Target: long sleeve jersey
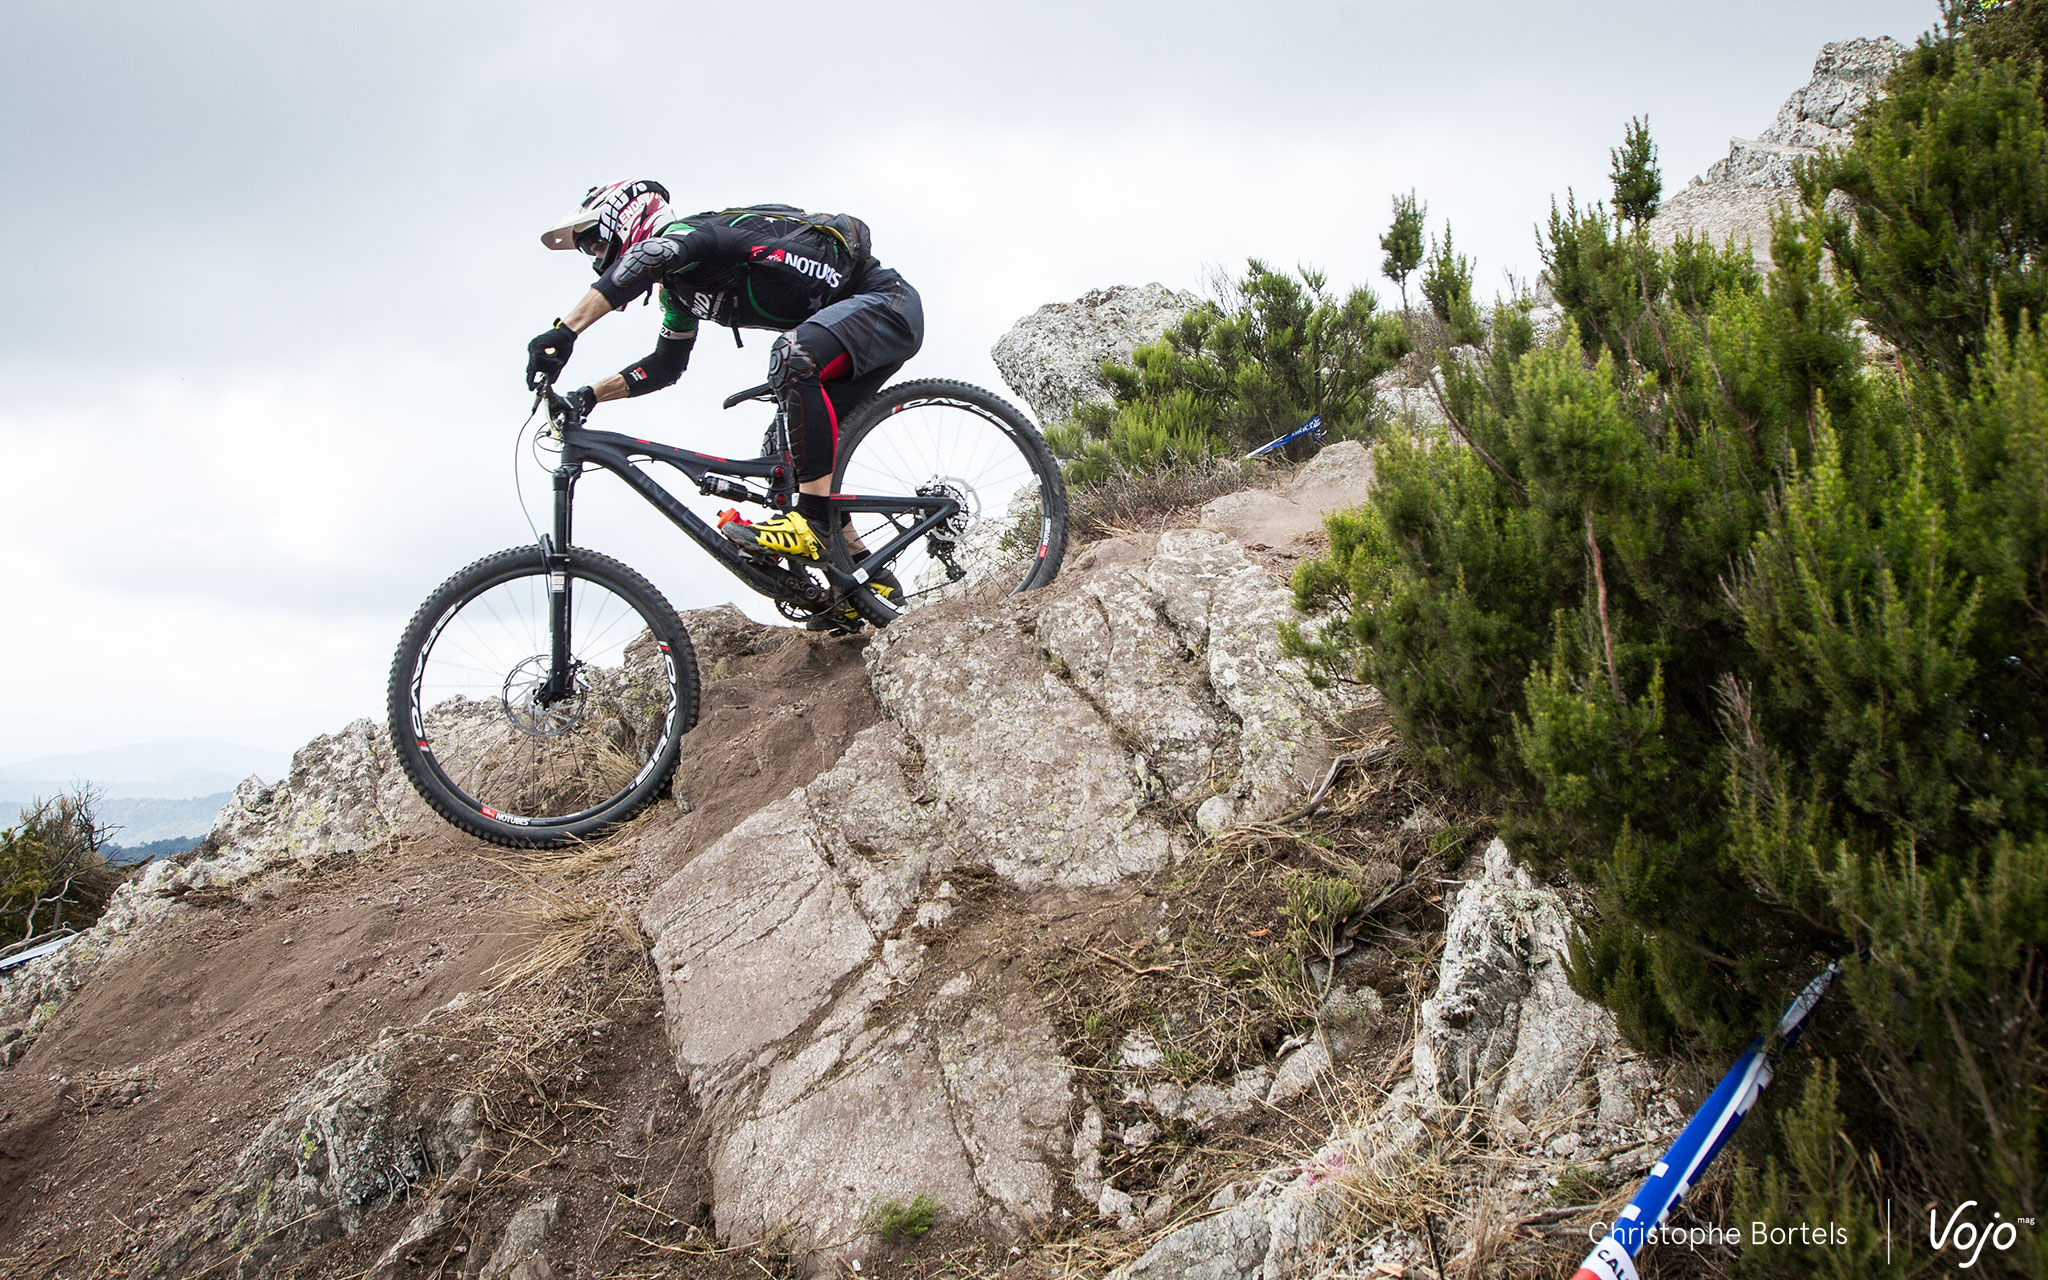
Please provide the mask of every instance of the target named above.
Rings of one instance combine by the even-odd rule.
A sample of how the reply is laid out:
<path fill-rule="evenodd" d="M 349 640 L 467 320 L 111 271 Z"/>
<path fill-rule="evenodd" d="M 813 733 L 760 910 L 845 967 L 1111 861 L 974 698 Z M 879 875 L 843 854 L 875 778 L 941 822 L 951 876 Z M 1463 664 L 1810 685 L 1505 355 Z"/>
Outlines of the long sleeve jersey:
<path fill-rule="evenodd" d="M 835 239 L 796 219 L 755 212 L 697 215 L 677 221 L 626 252 L 593 286 L 616 309 L 659 285 L 664 315 L 662 338 L 693 342 L 700 320 L 735 328 L 787 331 L 831 304 L 852 296 L 876 265 L 871 257 L 856 264 Z"/>

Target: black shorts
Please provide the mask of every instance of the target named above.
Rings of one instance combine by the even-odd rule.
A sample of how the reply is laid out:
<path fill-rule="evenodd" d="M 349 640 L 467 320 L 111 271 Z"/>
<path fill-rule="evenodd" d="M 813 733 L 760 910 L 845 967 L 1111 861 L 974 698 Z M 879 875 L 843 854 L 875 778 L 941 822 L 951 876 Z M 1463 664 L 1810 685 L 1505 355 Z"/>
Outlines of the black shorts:
<path fill-rule="evenodd" d="M 861 292 L 817 311 L 807 322 L 827 329 L 846 352 L 856 379 L 885 368 L 884 380 L 920 350 L 924 333 L 924 317 L 918 292 L 892 268 L 874 268 L 864 282 Z"/>

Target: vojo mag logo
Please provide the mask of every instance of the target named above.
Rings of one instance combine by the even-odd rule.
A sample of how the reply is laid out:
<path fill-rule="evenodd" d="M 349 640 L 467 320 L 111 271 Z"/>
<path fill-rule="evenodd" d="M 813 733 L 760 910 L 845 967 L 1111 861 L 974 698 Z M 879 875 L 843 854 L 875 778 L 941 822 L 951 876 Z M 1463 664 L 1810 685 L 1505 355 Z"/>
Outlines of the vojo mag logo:
<path fill-rule="evenodd" d="M 1966 1200 L 1948 1213 L 1945 1220 L 1938 1206 L 1929 1208 L 1929 1244 L 1939 1254 L 1950 1252 L 1961 1259 L 1956 1265 L 1962 1270 L 1973 1268 L 1986 1248 L 2001 1252 L 2014 1248 L 2022 1228 L 2032 1230 L 2037 1224 L 2033 1217 L 2007 1219 L 1998 1211 L 1991 1212 L 1988 1220 L 1982 1216 L 1983 1211 L 1977 1200 Z"/>

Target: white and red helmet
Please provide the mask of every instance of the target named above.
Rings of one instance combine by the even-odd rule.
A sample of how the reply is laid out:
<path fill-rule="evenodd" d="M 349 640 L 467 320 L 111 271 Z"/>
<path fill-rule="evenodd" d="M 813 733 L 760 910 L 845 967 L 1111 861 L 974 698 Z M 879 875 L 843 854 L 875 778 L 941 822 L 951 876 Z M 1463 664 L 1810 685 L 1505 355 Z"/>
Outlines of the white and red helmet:
<path fill-rule="evenodd" d="M 618 182 L 592 187 L 576 208 L 542 233 L 542 244 L 551 249 L 578 249 L 592 256 L 598 274 L 608 269 L 623 251 L 651 236 L 670 220 L 668 191 L 660 183 L 648 179 Z"/>

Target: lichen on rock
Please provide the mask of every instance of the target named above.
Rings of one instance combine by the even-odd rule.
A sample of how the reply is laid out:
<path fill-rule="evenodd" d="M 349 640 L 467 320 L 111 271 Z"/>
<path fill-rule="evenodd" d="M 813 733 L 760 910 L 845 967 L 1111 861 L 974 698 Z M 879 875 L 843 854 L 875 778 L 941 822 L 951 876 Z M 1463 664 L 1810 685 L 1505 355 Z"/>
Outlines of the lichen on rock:
<path fill-rule="evenodd" d="M 1051 426 L 1068 420 L 1079 402 L 1110 400 L 1110 390 L 1099 369 L 1105 359 L 1128 361 L 1135 347 L 1155 341 L 1202 301 L 1196 295 L 1153 284 L 1092 290 L 1070 303 L 1049 303 L 1018 322 L 994 345 L 991 355 L 1006 383 L 1025 401 L 1041 424 Z"/>

